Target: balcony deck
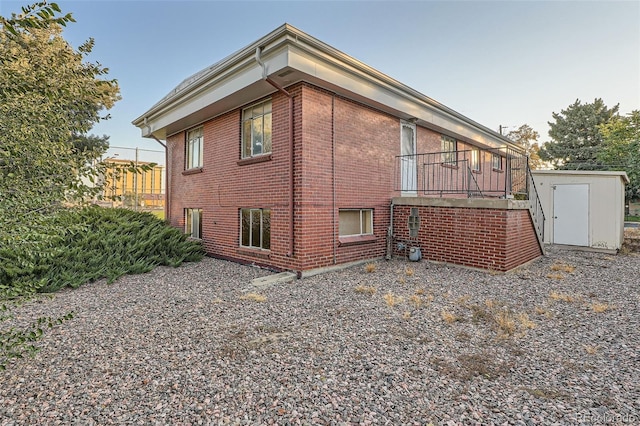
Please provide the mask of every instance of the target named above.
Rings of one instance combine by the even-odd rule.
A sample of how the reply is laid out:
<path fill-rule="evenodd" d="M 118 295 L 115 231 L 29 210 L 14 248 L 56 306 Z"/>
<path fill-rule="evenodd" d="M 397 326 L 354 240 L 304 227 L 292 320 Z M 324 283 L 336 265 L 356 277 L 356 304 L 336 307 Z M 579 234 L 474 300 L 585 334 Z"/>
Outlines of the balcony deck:
<path fill-rule="evenodd" d="M 476 148 L 469 150 L 414 154 L 397 156 L 395 166 L 395 189 L 404 197 L 497 199 L 510 199 L 523 201 L 522 205 L 528 208 L 541 247 L 543 246 L 544 226 L 544 213 L 528 162 L 528 157 L 522 153 L 511 148 L 499 149 L 486 149 Z"/>

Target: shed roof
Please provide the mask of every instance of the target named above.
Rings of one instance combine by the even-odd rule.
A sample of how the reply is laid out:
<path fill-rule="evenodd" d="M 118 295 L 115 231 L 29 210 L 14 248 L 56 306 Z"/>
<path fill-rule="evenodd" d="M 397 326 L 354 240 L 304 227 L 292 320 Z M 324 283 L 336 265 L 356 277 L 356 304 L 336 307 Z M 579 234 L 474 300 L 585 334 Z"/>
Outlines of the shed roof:
<path fill-rule="evenodd" d="M 623 181 L 625 185 L 630 183 L 629 178 L 625 171 L 601 171 L 579 170 L 532 170 L 532 174 L 535 176 L 536 174 L 543 175 L 571 176 L 583 176 L 606 177 L 619 177 Z"/>

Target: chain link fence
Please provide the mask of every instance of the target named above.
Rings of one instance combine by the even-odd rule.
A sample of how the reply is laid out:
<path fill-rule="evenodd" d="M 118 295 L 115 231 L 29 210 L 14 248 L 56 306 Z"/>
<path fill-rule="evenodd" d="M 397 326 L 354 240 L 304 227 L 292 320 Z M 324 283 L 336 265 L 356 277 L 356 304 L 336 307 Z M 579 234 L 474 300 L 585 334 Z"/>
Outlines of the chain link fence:
<path fill-rule="evenodd" d="M 161 217 L 164 213 L 165 199 L 165 185 L 166 179 L 165 154 L 163 150 L 155 150 L 115 146 L 111 146 L 101 160 L 107 164 L 107 170 L 103 195 L 103 200 L 97 203 L 103 206 L 108 207 L 123 207 L 138 211 L 149 211 Z M 137 167 L 145 166 L 143 170 L 136 172 L 132 170 L 132 166 Z"/>

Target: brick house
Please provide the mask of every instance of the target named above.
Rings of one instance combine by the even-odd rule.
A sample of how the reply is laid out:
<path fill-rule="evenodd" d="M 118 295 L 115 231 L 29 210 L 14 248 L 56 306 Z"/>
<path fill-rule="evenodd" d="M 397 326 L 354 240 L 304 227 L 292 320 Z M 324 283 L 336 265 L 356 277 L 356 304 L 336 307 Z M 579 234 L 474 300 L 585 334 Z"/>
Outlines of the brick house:
<path fill-rule="evenodd" d="M 487 269 L 508 270 L 543 254 L 537 199 L 531 199 L 532 186 L 525 155 L 506 138 L 293 27 L 285 24 L 252 44 L 188 78 L 132 123 L 147 137 L 167 141 L 166 219 L 196 238 L 201 238 L 209 255 L 307 275 L 338 264 L 406 254 L 411 247 L 420 247 L 424 258 Z"/>

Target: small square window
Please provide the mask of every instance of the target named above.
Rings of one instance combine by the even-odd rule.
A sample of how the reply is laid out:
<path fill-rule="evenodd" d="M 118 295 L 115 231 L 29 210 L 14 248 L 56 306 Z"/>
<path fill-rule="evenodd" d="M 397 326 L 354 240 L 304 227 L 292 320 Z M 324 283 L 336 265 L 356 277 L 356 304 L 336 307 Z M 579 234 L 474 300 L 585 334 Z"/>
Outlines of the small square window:
<path fill-rule="evenodd" d="M 186 156 L 185 168 L 186 170 L 203 167 L 203 127 L 197 128 L 187 132 L 185 158 Z"/>
<path fill-rule="evenodd" d="M 339 236 L 372 235 L 373 233 L 373 209 L 345 209 L 339 211 Z"/>
<path fill-rule="evenodd" d="M 244 109 L 242 112 L 242 158 L 248 158 L 271 153 L 272 147 L 272 106 L 271 99 Z"/>
<path fill-rule="evenodd" d="M 202 239 L 202 209 L 187 208 L 185 211 L 185 233 L 191 237 L 197 239 Z"/>

